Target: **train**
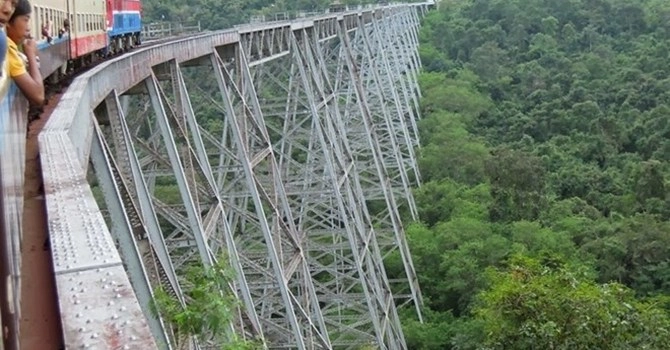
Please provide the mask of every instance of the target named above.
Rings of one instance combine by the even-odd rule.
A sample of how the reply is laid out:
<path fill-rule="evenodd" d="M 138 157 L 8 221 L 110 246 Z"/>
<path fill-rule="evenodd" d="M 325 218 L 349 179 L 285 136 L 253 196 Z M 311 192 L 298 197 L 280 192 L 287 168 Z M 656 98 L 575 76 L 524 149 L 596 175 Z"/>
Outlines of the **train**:
<path fill-rule="evenodd" d="M 141 44 L 142 18 L 142 5 L 141 0 L 31 0 L 33 10 L 31 16 L 31 36 L 37 40 L 40 59 L 40 70 L 44 78 L 49 77 L 56 81 L 63 75 L 75 69 L 85 66 L 94 62 L 129 50 Z"/>

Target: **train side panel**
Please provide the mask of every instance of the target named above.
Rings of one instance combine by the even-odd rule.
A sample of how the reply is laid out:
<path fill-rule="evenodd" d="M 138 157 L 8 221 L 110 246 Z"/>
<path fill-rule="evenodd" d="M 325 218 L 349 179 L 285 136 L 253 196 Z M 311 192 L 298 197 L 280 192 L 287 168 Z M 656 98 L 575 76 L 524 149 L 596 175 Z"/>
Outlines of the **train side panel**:
<path fill-rule="evenodd" d="M 107 47 L 107 36 L 106 19 L 105 2 L 100 0 L 67 0 L 70 13 L 70 46 L 71 58 L 74 59 L 89 55 Z"/>

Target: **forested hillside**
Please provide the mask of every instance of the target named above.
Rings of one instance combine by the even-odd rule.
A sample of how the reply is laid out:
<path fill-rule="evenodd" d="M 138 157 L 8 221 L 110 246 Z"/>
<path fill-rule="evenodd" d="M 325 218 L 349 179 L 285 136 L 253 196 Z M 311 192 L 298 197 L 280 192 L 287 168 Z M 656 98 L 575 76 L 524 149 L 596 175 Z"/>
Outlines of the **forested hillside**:
<path fill-rule="evenodd" d="M 670 349 L 670 319 L 668 315 L 670 284 L 670 201 L 667 185 L 670 155 L 670 2 L 661 0 L 447 0 L 425 19 L 421 34 L 421 56 L 425 71 L 421 77 L 422 107 L 420 163 L 425 184 L 415 194 L 423 221 L 407 230 L 426 305 L 427 322 L 422 325 L 407 315 L 404 329 L 410 349 Z"/>

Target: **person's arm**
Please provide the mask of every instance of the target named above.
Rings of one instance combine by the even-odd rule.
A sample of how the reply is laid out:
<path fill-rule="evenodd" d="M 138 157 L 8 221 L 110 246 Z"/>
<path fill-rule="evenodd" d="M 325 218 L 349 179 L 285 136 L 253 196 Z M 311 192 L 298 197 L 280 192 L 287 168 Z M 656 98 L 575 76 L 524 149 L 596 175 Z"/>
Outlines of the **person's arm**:
<path fill-rule="evenodd" d="M 44 104 L 45 96 L 43 81 L 39 68 L 39 63 L 37 60 L 37 47 L 35 41 L 31 39 L 26 39 L 23 44 L 23 49 L 28 61 L 28 69 L 26 73 L 13 77 L 16 84 L 28 100 L 32 103 L 41 106 Z"/>

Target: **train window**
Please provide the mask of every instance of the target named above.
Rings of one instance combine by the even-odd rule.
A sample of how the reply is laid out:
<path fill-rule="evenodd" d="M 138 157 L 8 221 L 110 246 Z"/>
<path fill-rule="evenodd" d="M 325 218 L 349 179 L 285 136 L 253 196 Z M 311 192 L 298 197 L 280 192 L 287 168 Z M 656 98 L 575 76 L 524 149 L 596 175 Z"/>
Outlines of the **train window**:
<path fill-rule="evenodd" d="M 40 22 L 37 24 L 36 29 L 40 37 L 42 36 L 42 28 L 49 25 L 49 21 L 52 15 L 53 10 L 48 8 L 42 8 L 41 10 L 42 16 L 40 16 Z"/>
<path fill-rule="evenodd" d="M 48 9 L 46 14 L 45 16 L 45 20 L 42 24 L 43 27 L 44 25 L 46 29 L 49 30 L 50 24 L 53 20 L 53 18 L 55 10 L 51 9 Z M 40 28 L 39 32 L 41 35 L 42 30 Z"/>
<path fill-rule="evenodd" d="M 35 32 L 39 33 L 39 29 L 42 22 L 40 15 L 40 10 L 39 6 L 34 6 L 33 8 L 32 23 L 31 23 L 33 28 L 32 31 Z"/>
<path fill-rule="evenodd" d="M 50 9 L 44 8 L 42 10 L 42 16 L 40 17 L 40 21 L 41 20 L 39 24 L 38 29 L 41 35 L 42 30 L 40 29 L 43 27 L 47 27 L 48 30 L 49 22 L 51 17 L 50 12 L 49 14 Z"/>
<path fill-rule="evenodd" d="M 47 36 L 52 36 L 50 35 L 51 31 L 51 25 L 53 21 L 53 17 L 56 10 L 52 10 L 52 13 L 47 16 L 46 15 L 38 28 L 40 34 L 42 34 L 42 32 L 46 32 Z"/>
<path fill-rule="evenodd" d="M 52 9 L 48 19 L 46 23 L 45 22 L 47 32 L 48 32 L 51 37 L 52 30 L 52 27 L 57 15 L 57 10 L 53 9 Z"/>
<path fill-rule="evenodd" d="M 39 23 L 36 23 L 36 32 L 41 39 L 43 39 L 42 34 L 42 27 L 48 23 L 51 9 L 45 7 L 38 9 L 40 10 Z"/>
<path fill-rule="evenodd" d="M 43 24 L 43 28 L 45 32 L 46 35 L 49 39 L 53 37 L 53 24 L 54 22 L 57 18 L 58 14 L 58 10 L 54 9 L 53 9 L 51 14 L 49 17 L 48 21 Z M 42 32 L 42 30 L 40 27 L 40 32 Z"/>

